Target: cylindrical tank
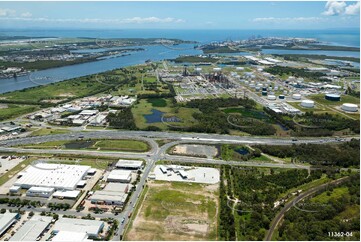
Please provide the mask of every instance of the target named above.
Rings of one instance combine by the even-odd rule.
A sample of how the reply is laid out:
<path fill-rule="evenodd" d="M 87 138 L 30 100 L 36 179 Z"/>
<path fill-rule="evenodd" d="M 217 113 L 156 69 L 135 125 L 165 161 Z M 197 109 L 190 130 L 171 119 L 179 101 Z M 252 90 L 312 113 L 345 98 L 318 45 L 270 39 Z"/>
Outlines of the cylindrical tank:
<path fill-rule="evenodd" d="M 347 103 L 343 103 L 345 104 L 342 104 L 341 108 L 343 111 L 352 112 L 357 112 L 358 110 L 358 106 L 355 104 Z"/>
<path fill-rule="evenodd" d="M 267 89 L 268 88 L 264 87 L 263 86 L 262 91 L 267 91 Z"/>
<path fill-rule="evenodd" d="M 304 100 L 301 102 L 301 106 L 307 108 L 313 108 L 314 106 L 314 101 L 310 100 Z"/>
<path fill-rule="evenodd" d="M 296 100 L 300 100 L 301 98 L 301 94 L 294 94 L 293 93 L 292 98 Z"/>
<path fill-rule="evenodd" d="M 340 95 L 336 94 L 326 94 L 325 97 L 326 100 L 333 101 L 340 101 L 341 97 Z"/>
<path fill-rule="evenodd" d="M 236 67 L 236 71 L 237 70 L 241 71 L 245 69 L 242 67 Z"/>
<path fill-rule="evenodd" d="M 274 95 L 268 95 L 267 98 L 269 100 L 276 100 L 276 96 Z"/>
<path fill-rule="evenodd" d="M 262 96 L 266 96 L 267 95 L 267 91 L 262 91 Z"/>
<path fill-rule="evenodd" d="M 279 99 L 285 99 L 285 96 L 283 95 L 279 95 Z"/>

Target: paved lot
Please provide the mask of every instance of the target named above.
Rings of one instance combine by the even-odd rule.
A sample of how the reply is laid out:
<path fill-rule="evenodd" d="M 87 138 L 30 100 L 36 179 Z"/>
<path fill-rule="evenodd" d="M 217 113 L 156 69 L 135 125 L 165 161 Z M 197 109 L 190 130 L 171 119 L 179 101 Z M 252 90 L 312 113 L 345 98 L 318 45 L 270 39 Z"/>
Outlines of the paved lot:
<path fill-rule="evenodd" d="M 156 180 L 170 181 L 189 182 L 200 183 L 211 184 L 215 184 L 219 182 L 220 180 L 220 173 L 218 169 L 212 168 L 201 167 L 181 166 L 164 166 L 167 167 L 176 167 L 176 169 L 180 169 L 184 170 L 187 174 L 189 178 L 183 178 L 177 173 L 173 170 L 168 170 L 168 172 L 164 173 L 160 170 L 160 166 L 156 165 L 154 169 Z"/>
<path fill-rule="evenodd" d="M 7 170 L 10 170 L 21 162 L 25 160 L 26 159 L 20 158 L 22 157 L 17 157 L 13 159 L 10 158 L 10 156 L 6 158 L 0 158 L 0 165 L 1 163 L 0 171 L 0 175 L 1 175 L 7 172 Z"/>
<path fill-rule="evenodd" d="M 203 145 L 187 144 L 182 144 L 174 147 L 173 152 L 175 154 L 186 155 L 205 156 L 208 158 L 212 158 L 217 155 L 217 151 L 216 147 L 207 145 Z"/>

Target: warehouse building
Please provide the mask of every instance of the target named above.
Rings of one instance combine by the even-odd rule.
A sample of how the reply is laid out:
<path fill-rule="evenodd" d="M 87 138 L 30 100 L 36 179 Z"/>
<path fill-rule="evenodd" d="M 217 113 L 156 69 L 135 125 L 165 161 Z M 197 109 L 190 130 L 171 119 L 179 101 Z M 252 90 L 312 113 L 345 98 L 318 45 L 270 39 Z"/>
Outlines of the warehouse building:
<path fill-rule="evenodd" d="M 143 163 L 143 161 L 139 160 L 126 160 L 120 159 L 116 164 L 116 168 L 125 169 L 137 170 L 141 168 Z"/>
<path fill-rule="evenodd" d="M 44 232 L 49 226 L 53 218 L 48 216 L 40 216 L 34 215 L 31 219 L 26 222 L 15 234 L 15 235 L 10 238 L 10 241 L 37 241 L 38 239 Z"/>
<path fill-rule="evenodd" d="M 128 193 L 129 189 L 129 184 L 121 183 L 116 183 L 110 182 L 112 183 L 108 183 L 103 190 L 104 191 L 115 191 L 124 193 Z"/>
<path fill-rule="evenodd" d="M 103 221 L 93 220 L 80 219 L 68 218 L 64 218 L 62 217 L 54 224 L 53 229 L 53 233 L 56 234 L 62 231 L 72 232 L 85 233 L 91 238 L 96 238 L 100 232 L 104 227 L 104 223 Z"/>
<path fill-rule="evenodd" d="M 17 213 L 12 213 L 6 212 L 8 213 L 0 214 L 0 236 L 2 236 L 11 226 L 12 225 L 17 222 L 17 221 L 20 217 L 21 216 Z"/>
<path fill-rule="evenodd" d="M 74 190 L 72 191 L 58 191 L 54 192 L 53 197 L 53 198 L 64 199 L 70 199 L 74 200 L 75 199 L 79 196 L 80 192 L 81 191 Z"/>
<path fill-rule="evenodd" d="M 99 190 L 100 191 L 95 191 L 93 195 L 89 198 L 92 204 L 93 203 L 103 203 L 109 205 L 124 205 L 124 204 L 126 201 L 128 194 L 117 191 L 113 191 Z"/>
<path fill-rule="evenodd" d="M 109 174 L 107 178 L 107 181 L 109 182 L 113 182 L 130 183 L 131 181 L 131 171 L 127 170 L 112 170 Z"/>
<path fill-rule="evenodd" d="M 19 186 L 26 189 L 33 187 L 49 187 L 54 188 L 58 190 L 74 190 L 78 184 L 87 173 L 91 166 L 73 165 L 56 164 L 44 163 L 40 163 L 35 166 L 29 166 L 19 179 L 14 183 L 15 186 Z"/>
<path fill-rule="evenodd" d="M 51 240 L 52 241 L 93 241 L 87 239 L 88 237 L 87 233 L 81 232 L 60 231 L 59 231 Z"/>

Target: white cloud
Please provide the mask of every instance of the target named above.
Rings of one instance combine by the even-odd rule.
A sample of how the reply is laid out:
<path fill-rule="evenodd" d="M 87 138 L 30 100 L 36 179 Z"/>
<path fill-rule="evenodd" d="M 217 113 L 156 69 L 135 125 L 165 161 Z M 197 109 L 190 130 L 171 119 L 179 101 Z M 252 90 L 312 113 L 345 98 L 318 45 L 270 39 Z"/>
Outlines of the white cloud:
<path fill-rule="evenodd" d="M 16 12 L 15 10 L 9 9 L 1 9 L 0 7 L 0 17 L 5 17 L 14 16 Z"/>
<path fill-rule="evenodd" d="M 29 12 L 25 12 L 20 15 L 22 17 L 32 17 L 32 14 Z"/>
<path fill-rule="evenodd" d="M 360 14 L 360 2 L 356 2 L 355 4 L 352 4 L 346 7 L 345 10 L 345 14 L 350 15 L 356 15 Z"/>
<path fill-rule="evenodd" d="M 24 21 L 41 22 L 64 23 L 68 22 L 69 23 L 90 23 L 97 24 L 95 23 L 104 24 L 145 24 L 150 23 L 148 24 L 155 23 L 182 23 L 186 20 L 168 17 L 168 18 L 147 17 L 145 18 L 137 17 L 122 19 L 107 19 L 87 18 L 81 19 L 67 18 L 63 19 L 59 18 L 55 19 L 56 18 L 32 18 L 30 13 L 25 13 L 18 17 L 7 17 L 7 16 L 0 18 L 0 19 L 4 20 L 15 21 Z"/>
<path fill-rule="evenodd" d="M 360 12 L 360 2 L 357 2 L 353 4 L 348 5 L 343 1 L 328 1 L 325 6 L 325 11 L 321 14 L 328 16 L 347 15 L 358 15 Z"/>
<path fill-rule="evenodd" d="M 148 17 L 144 18 L 140 17 L 135 17 L 131 18 L 128 18 L 123 20 L 123 22 L 128 23 L 138 23 L 136 24 L 145 23 L 180 23 L 185 21 L 181 19 L 169 18 L 171 17 L 166 18 Z"/>
<path fill-rule="evenodd" d="M 293 18 L 287 17 L 282 18 L 274 17 L 266 17 L 264 18 L 255 18 L 251 21 L 255 22 L 259 22 L 274 23 L 278 23 L 297 22 L 317 22 L 325 20 L 324 18 L 318 17 L 291 17 Z"/>

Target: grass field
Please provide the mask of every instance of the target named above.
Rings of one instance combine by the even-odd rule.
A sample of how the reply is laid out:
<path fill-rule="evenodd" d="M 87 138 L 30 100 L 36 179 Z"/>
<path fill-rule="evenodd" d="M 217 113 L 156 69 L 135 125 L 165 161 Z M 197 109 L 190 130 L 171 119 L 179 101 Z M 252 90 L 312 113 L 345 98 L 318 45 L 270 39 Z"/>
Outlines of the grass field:
<path fill-rule="evenodd" d="M 15 118 L 24 114 L 33 112 L 39 109 L 39 106 L 31 105 L 25 105 L 5 104 L 0 104 L 0 121 L 6 120 L 8 119 Z"/>
<path fill-rule="evenodd" d="M 90 142 L 81 140 L 77 141 L 76 140 L 70 141 L 51 141 L 38 144 L 33 144 L 22 146 L 25 148 L 48 149 L 60 149 L 64 148 L 73 149 L 104 150 L 121 151 L 144 152 L 149 151 L 150 147 L 148 143 L 142 141 L 136 140 L 123 140 L 91 140 Z"/>
<path fill-rule="evenodd" d="M 339 106 L 343 104 L 344 103 L 351 103 L 359 105 L 360 103 L 360 99 L 349 95 L 341 95 L 341 101 L 330 101 L 325 99 L 325 95 L 323 94 L 319 94 L 315 95 L 311 95 L 307 97 L 321 104 L 333 106 Z"/>
<path fill-rule="evenodd" d="M 71 132 L 69 130 L 61 129 L 38 129 L 34 131 L 31 134 L 31 136 L 40 136 L 45 135 L 62 134 Z"/>
<path fill-rule="evenodd" d="M 173 106 L 171 99 L 160 99 L 161 100 L 165 100 L 166 106 L 162 107 L 158 106 L 161 104 L 162 106 L 164 105 L 163 101 L 159 101 L 159 100 L 151 102 L 156 102 L 156 106 L 148 101 L 150 99 L 141 99 L 137 104 L 132 107 L 132 111 L 137 127 L 143 129 L 149 126 L 155 126 L 163 130 L 167 130 L 169 127 L 165 123 L 161 122 L 147 123 L 146 119 L 143 115 L 152 114 L 152 109 L 158 110 L 164 113 L 164 117 L 176 117 L 182 120 L 179 122 L 169 122 L 168 124 L 173 126 L 182 127 L 189 127 L 193 125 L 197 122 L 192 116 L 193 113 L 198 112 L 198 109 L 187 108 L 183 107 L 178 108 Z"/>
<path fill-rule="evenodd" d="M 216 240 L 217 236 L 216 230 L 217 224 L 218 185 L 214 185 L 208 186 L 200 184 L 175 182 L 153 182 L 148 184 L 148 189 L 133 221 L 132 221 L 128 231 L 125 236 L 124 240 Z"/>
<path fill-rule="evenodd" d="M 321 194 L 311 199 L 311 202 L 322 203 L 324 204 L 329 202 L 332 199 L 338 199 L 348 194 L 348 188 L 346 187 L 339 187 L 334 189 L 333 188 L 332 192 L 324 192 Z"/>

